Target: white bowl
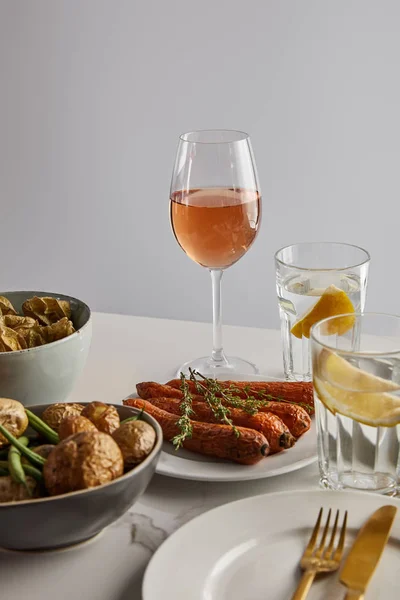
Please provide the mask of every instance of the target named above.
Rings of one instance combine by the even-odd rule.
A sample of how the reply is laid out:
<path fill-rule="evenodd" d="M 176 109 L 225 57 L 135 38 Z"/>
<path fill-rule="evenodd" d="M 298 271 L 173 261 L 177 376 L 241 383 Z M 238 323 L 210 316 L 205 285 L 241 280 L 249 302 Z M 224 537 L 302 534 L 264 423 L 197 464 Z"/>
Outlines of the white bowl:
<path fill-rule="evenodd" d="M 33 291 L 0 292 L 0 294 L 10 300 L 17 312 L 22 314 L 21 308 L 24 301 L 34 296 L 45 297 L 53 297 L 70 302 L 72 312 L 71 316 L 76 332 L 65 338 L 39 347 L 16 351 L 0 353 L 0 397 L 12 398 L 19 401 L 26 406 L 39 404 L 63 402 L 67 400 L 85 364 L 90 345 L 92 330 L 91 312 L 88 306 L 83 302 L 73 297 L 53 293 Z"/>

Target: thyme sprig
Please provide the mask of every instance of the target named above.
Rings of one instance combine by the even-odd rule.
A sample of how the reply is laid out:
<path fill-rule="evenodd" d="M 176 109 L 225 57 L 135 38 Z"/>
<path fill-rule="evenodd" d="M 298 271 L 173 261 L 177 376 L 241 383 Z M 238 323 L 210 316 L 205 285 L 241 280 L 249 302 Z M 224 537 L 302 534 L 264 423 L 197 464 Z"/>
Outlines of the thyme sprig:
<path fill-rule="evenodd" d="M 220 392 L 220 387 L 215 379 L 210 379 L 191 369 L 189 369 L 190 375 L 190 380 L 194 381 L 196 389 L 199 394 L 203 394 L 206 402 L 211 409 L 216 419 L 223 423 L 232 427 L 237 437 L 239 437 L 239 432 L 230 418 L 230 409 L 223 404 L 221 398 L 216 395 Z M 197 376 L 207 383 L 205 385 L 196 379 Z"/>
<path fill-rule="evenodd" d="M 307 411 L 310 415 L 314 414 L 313 406 L 307 403 L 301 402 L 297 402 L 295 403 L 290 400 L 280 397 L 275 397 L 262 391 L 257 391 L 253 397 L 258 399 L 261 402 L 263 402 L 262 406 L 268 406 L 268 402 L 281 402 L 283 403 L 294 404 L 301 407 Z"/>
<path fill-rule="evenodd" d="M 186 438 L 191 438 L 192 436 L 193 427 L 190 418 L 194 413 L 192 406 L 192 396 L 185 375 L 181 372 L 181 384 L 180 388 L 183 394 L 183 398 L 180 405 L 181 412 L 182 414 L 177 422 L 180 432 L 171 440 L 177 451 L 183 444 L 183 443 Z"/>
<path fill-rule="evenodd" d="M 265 408 L 272 402 L 280 402 L 289 404 L 293 404 L 293 402 L 279 396 L 274 396 L 265 392 L 252 390 L 251 386 L 247 385 L 240 389 L 232 384 L 227 388 L 220 386 L 219 392 L 226 402 L 249 413 L 254 414 L 261 408 Z M 311 415 L 314 413 L 313 407 L 309 404 L 302 402 L 297 402 L 294 404 L 303 408 Z M 239 395 L 243 393 L 245 394 L 246 398 L 244 399 Z"/>
<path fill-rule="evenodd" d="M 193 382 L 196 392 L 203 396 L 206 403 L 212 411 L 216 420 L 233 428 L 235 435 L 239 437 L 240 433 L 232 421 L 230 408 L 238 408 L 252 415 L 257 414 L 261 408 L 266 408 L 272 402 L 293 403 L 288 400 L 260 391 L 252 390 L 250 385 L 240 388 L 231 383 L 227 388 L 223 386 L 215 379 L 207 377 L 195 370 L 189 369 L 189 379 L 181 372 L 181 383 L 180 388 L 183 394 L 183 398 L 180 403 L 181 415 L 177 422 L 180 432 L 172 440 L 176 450 L 182 446 L 186 438 L 191 438 L 193 429 L 191 418 L 194 414 L 192 403 L 194 399 L 187 381 Z M 303 407 L 309 414 L 313 414 L 313 407 L 306 403 L 296 403 L 296 405 Z M 245 398 L 241 397 L 244 393 Z"/>

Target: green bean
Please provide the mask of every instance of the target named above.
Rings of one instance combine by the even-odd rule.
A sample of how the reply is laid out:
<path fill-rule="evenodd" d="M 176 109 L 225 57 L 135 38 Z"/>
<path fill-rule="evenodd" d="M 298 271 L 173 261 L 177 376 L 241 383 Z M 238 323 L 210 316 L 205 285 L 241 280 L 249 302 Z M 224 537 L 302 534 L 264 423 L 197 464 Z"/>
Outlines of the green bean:
<path fill-rule="evenodd" d="M 43 477 L 41 471 L 35 467 L 31 465 L 27 464 L 23 464 L 22 466 L 24 471 L 27 475 L 29 475 L 34 478 L 37 482 L 42 483 L 43 483 Z"/>
<path fill-rule="evenodd" d="M 134 416 L 130 417 L 127 418 L 122 421 L 121 421 L 120 425 L 122 425 L 129 422 L 134 421 L 140 420 L 144 412 L 143 408 L 140 413 Z"/>
<path fill-rule="evenodd" d="M 41 419 L 36 415 L 28 409 L 24 409 L 28 417 L 29 422 L 32 428 L 39 433 L 44 437 L 51 443 L 57 445 L 60 440 L 58 434 Z"/>
<path fill-rule="evenodd" d="M 13 436 L 4 426 L 0 425 L 0 433 L 15 447 L 27 458 L 28 458 L 33 465 L 42 468 L 46 461 L 45 459 L 34 452 L 19 442 L 18 439 Z"/>
<path fill-rule="evenodd" d="M 29 464 L 24 464 L 23 462 L 22 466 L 26 474 L 31 476 L 41 483 L 43 482 L 43 479 L 42 474 L 39 469 L 36 468 Z M 0 461 L 0 475 L 9 475 L 8 465 L 8 461 Z"/>
<path fill-rule="evenodd" d="M 10 475 L 14 482 L 24 485 L 28 490 L 25 473 L 22 467 L 21 460 L 21 453 L 15 446 L 11 446 L 9 450 L 8 457 L 8 468 Z M 19 443 L 24 446 L 28 446 L 30 440 L 26 437 L 20 437 L 18 440 Z"/>
<path fill-rule="evenodd" d="M 139 417 L 137 415 L 133 417 L 130 417 L 120 422 L 120 426 L 126 423 L 132 422 L 133 421 L 137 421 Z"/>

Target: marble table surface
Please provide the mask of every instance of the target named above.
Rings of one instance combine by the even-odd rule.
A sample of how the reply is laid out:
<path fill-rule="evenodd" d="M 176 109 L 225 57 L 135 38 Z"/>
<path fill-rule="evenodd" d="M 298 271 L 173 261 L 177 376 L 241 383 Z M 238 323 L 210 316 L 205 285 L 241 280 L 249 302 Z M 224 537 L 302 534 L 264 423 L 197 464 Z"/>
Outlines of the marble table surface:
<path fill-rule="evenodd" d="M 93 600 L 140 600 L 143 574 L 153 553 L 166 538 L 183 524 L 209 509 L 244 497 L 280 491 L 303 489 L 318 489 L 317 465 L 313 464 L 296 472 L 262 480 L 236 483 L 210 483 L 179 480 L 155 475 L 144 495 L 121 519 L 91 540 L 77 547 L 58 551 L 37 553 L 0 551 L 0 598 L 39 600 L 69 600 L 73 598 Z M 71 397 L 71 401 L 91 401 L 118 402 L 134 390 L 136 382 L 142 380 L 166 380 L 172 377 L 178 366 L 189 359 L 209 354 L 211 339 L 211 326 L 207 324 L 95 313 L 92 345 L 86 369 Z M 256 363 L 262 373 L 274 376 L 282 376 L 280 338 L 278 331 L 236 327 L 224 327 L 225 348 L 228 354 L 239 355 Z"/>

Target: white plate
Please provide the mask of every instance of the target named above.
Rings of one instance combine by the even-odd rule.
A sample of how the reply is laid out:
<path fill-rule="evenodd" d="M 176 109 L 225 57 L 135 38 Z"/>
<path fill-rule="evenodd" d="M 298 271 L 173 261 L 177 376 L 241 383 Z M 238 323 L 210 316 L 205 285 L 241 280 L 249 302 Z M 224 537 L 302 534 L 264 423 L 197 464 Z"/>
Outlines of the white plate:
<path fill-rule="evenodd" d="M 156 470 L 158 474 L 182 479 L 213 482 L 232 481 L 241 481 L 265 478 L 282 474 L 299 469 L 316 461 L 317 457 L 316 434 L 315 422 L 313 418 L 310 430 L 299 439 L 293 447 L 280 453 L 269 456 L 255 465 L 242 465 L 204 456 L 182 449 L 176 451 L 170 443 L 165 442 Z M 260 381 L 278 381 L 278 377 L 272 378 L 264 375 L 242 376 L 235 375 L 235 380 Z M 128 397 L 133 397 L 137 394 L 132 394 Z M 221 380 L 229 378 L 220 377 Z"/>
<path fill-rule="evenodd" d="M 164 598 L 179 600 L 287 600 L 291 598 L 301 574 L 298 566 L 300 557 L 308 540 L 320 507 L 349 511 L 348 530 L 345 550 L 349 548 L 363 522 L 380 506 L 390 504 L 400 507 L 399 501 L 364 492 L 302 491 L 263 495 L 234 502 L 210 511 L 191 521 L 176 532 L 160 547 L 150 562 L 144 578 L 143 589 L 143 600 L 157 600 Z M 400 512 L 393 526 L 391 537 L 365 596 L 365 600 L 398 600 L 400 593 L 400 584 L 397 572 L 400 561 Z M 316 580 L 311 589 L 308 600 L 343 600 L 345 590 L 335 574 Z"/>

